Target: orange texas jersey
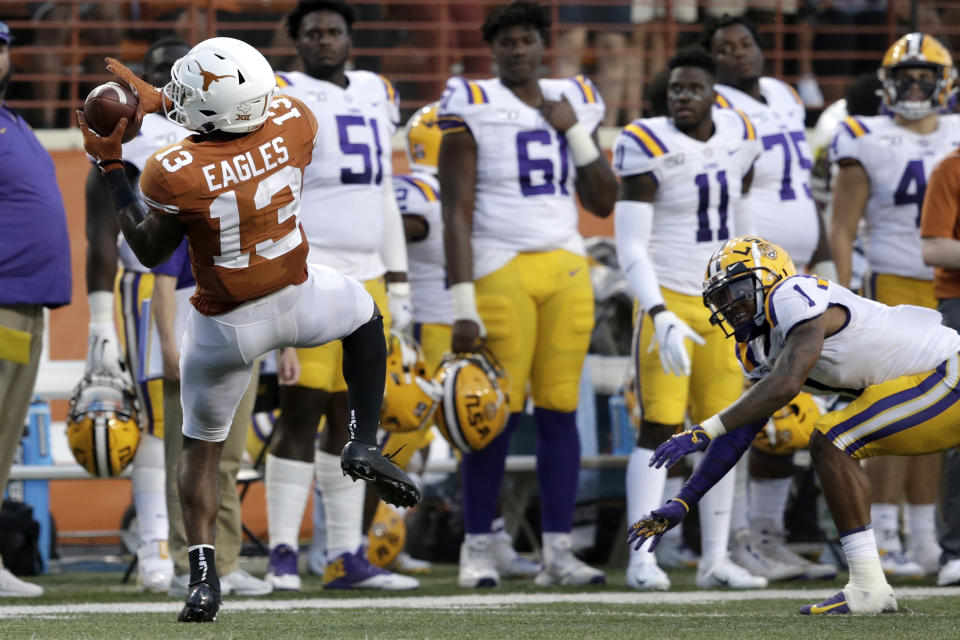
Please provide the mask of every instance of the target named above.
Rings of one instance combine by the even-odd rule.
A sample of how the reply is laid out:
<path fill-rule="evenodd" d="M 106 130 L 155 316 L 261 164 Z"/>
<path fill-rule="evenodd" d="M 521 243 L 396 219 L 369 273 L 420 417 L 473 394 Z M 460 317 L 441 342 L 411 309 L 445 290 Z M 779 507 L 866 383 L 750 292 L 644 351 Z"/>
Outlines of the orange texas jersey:
<path fill-rule="evenodd" d="M 185 225 L 197 288 L 190 302 L 204 315 L 217 315 L 286 286 L 303 282 L 307 278 L 306 261 L 308 246 L 300 224 L 300 200 L 304 166 L 310 163 L 318 127 L 312 111 L 296 98 L 279 95 L 272 101 L 268 118 L 260 129 L 228 141 L 210 141 L 194 135 L 160 150 L 148 159 L 139 182 L 147 206 L 166 214 L 178 215 Z"/>

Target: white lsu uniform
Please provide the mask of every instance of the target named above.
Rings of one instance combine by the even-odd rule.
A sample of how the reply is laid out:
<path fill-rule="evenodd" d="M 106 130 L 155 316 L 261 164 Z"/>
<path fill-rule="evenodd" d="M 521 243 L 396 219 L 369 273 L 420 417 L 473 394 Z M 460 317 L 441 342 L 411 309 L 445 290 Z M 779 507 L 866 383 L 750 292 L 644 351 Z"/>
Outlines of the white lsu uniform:
<path fill-rule="evenodd" d="M 475 280 L 495 271 L 521 253 L 563 249 L 582 256 L 586 254 L 584 243 L 578 231 L 579 215 L 575 199 L 576 169 L 564 135 L 556 131 L 536 109 L 523 102 L 497 78 L 472 81 L 455 77 L 449 79 L 438 110 L 439 125 L 445 132 L 469 129 L 477 143 L 477 171 L 472 233 Z M 539 79 L 543 99 L 555 101 L 565 96 L 572 106 L 578 121 L 592 133 L 603 119 L 605 108 L 601 96 L 591 81 L 583 76 L 561 79 Z"/>
<path fill-rule="evenodd" d="M 384 198 L 383 185 L 392 175 L 392 152 L 391 139 L 399 121 L 398 96 L 392 84 L 385 78 L 368 71 L 347 71 L 348 85 L 346 89 L 297 71 L 277 73 L 277 82 L 282 92 L 300 99 L 315 112 L 319 128 L 313 159 L 304 172 L 301 221 L 310 247 L 308 263 L 322 264 L 362 281 L 380 277 L 386 270 L 380 255 L 384 237 Z"/>
<path fill-rule="evenodd" d="M 613 147 L 613 168 L 620 177 L 651 173 L 658 184 L 654 204 L 654 220 L 648 249 L 660 286 L 690 296 L 701 296 L 704 268 L 714 251 L 727 240 L 742 233 L 734 227 L 734 211 L 741 199 L 743 177 L 749 173 L 762 149 L 749 120 L 733 110 L 713 108 L 711 112 L 716 131 L 707 141 L 701 142 L 677 130 L 670 118 L 662 117 L 636 120 L 622 130 Z M 753 197 L 752 185 L 749 200 Z"/>
<path fill-rule="evenodd" d="M 890 306 L 864 298 L 833 282 L 816 276 L 796 275 L 782 280 L 767 294 L 765 311 L 770 328 L 769 337 L 761 336 L 746 344 L 738 344 L 738 356 L 748 377 L 757 381 L 770 373 L 792 329 L 804 322 L 820 316 L 830 307 L 840 306 L 848 312 L 848 321 L 839 331 L 825 339 L 821 353 L 804 386 L 804 390 L 819 395 L 838 393 L 856 397 L 863 389 L 901 376 L 917 374 L 932 370 L 960 349 L 960 334 L 942 324 L 942 315 L 935 310 L 911 305 Z"/>
<path fill-rule="evenodd" d="M 761 102 L 733 87 L 718 84 L 714 87 L 718 95 L 717 102 L 721 107 L 731 107 L 743 111 L 754 125 L 764 151 L 756 165 L 751 187 L 749 200 L 758 234 L 784 248 L 799 267 L 807 265 L 817 247 L 819 236 L 819 223 L 817 210 L 810 187 L 813 156 L 805 135 L 805 109 L 795 90 L 784 82 L 769 77 L 759 79 L 760 92 L 765 101 Z"/>
<path fill-rule="evenodd" d="M 854 159 L 862 165 L 869 178 L 870 190 L 864 213 L 864 242 L 867 259 L 873 272 L 929 281 L 933 279 L 933 268 L 924 265 L 919 231 L 922 205 L 928 176 L 937 163 L 960 144 L 960 115 L 940 115 L 937 130 L 925 135 L 915 133 L 895 124 L 892 117 L 883 115 L 868 117 L 849 117 L 842 121 L 830 149 L 831 163 L 847 158 Z"/>
<path fill-rule="evenodd" d="M 423 239 L 407 243 L 408 261 L 408 278 L 410 282 L 414 321 L 421 324 L 453 325 L 453 307 L 447 279 L 443 238 L 443 225 L 439 195 L 439 185 L 435 176 L 423 171 L 415 171 L 411 174 L 395 176 L 393 182 L 394 190 L 401 215 L 421 216 L 427 226 L 427 234 Z"/>

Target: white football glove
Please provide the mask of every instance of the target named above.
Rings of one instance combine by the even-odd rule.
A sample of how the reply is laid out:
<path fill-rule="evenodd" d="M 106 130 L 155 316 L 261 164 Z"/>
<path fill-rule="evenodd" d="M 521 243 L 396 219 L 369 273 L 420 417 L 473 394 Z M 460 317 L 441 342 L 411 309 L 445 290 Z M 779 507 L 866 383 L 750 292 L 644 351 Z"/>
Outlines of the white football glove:
<path fill-rule="evenodd" d="M 657 346 L 662 367 L 665 373 L 672 373 L 677 376 L 689 376 L 691 370 L 689 357 L 686 349 L 684 340 L 688 338 L 697 344 L 701 345 L 705 344 L 705 340 L 671 311 L 663 309 L 653 317 L 655 336 L 649 348 L 648 353 Z"/>
<path fill-rule="evenodd" d="M 89 329 L 88 352 L 85 367 L 85 374 L 108 374 L 126 378 L 125 365 L 120 361 L 118 345 L 118 341 L 114 327 L 112 323 L 90 323 Z"/>
<path fill-rule="evenodd" d="M 406 282 L 395 282 L 387 285 L 389 311 L 391 315 L 391 328 L 402 333 L 407 333 L 413 322 L 413 309 L 410 291 L 410 285 Z"/>

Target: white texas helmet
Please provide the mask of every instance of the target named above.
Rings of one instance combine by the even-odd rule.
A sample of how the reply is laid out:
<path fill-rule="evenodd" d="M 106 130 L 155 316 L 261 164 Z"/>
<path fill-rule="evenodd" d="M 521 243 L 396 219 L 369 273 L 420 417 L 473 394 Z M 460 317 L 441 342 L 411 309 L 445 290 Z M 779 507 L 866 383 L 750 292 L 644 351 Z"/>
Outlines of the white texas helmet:
<path fill-rule="evenodd" d="M 163 93 L 173 104 L 165 111 L 168 119 L 191 130 L 205 133 L 217 130 L 234 133 L 244 133 L 259 128 L 266 119 L 271 100 L 276 88 L 276 79 L 271 66 L 259 51 L 244 41 L 226 37 L 215 37 L 199 43 L 173 65 L 170 82 L 163 88 Z"/>

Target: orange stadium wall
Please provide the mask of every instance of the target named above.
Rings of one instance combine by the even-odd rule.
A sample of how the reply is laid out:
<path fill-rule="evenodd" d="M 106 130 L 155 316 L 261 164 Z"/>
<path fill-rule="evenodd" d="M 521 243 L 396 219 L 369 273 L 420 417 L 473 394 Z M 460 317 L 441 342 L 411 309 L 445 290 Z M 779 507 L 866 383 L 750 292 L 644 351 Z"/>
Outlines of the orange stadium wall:
<path fill-rule="evenodd" d="M 73 303 L 50 313 L 50 358 L 56 360 L 79 360 L 85 358 L 89 312 L 86 299 L 85 259 L 86 255 L 84 186 L 90 165 L 84 152 L 77 150 L 51 152 L 66 210 L 69 228 L 73 277 Z M 124 512 L 131 503 L 129 479 L 97 480 L 95 486 L 88 480 L 60 480 L 50 482 L 51 509 L 59 531 L 82 531 L 115 529 L 119 527 Z M 243 521 L 257 535 L 266 538 L 266 516 L 263 487 L 260 483 L 252 485 L 243 503 Z M 584 236 L 613 235 L 612 218 L 600 219 L 581 210 L 580 229 Z M 51 408 L 54 420 L 66 420 L 66 401 L 54 401 Z M 409 168 L 403 152 L 393 152 L 395 172 L 401 173 Z M 311 508 L 308 504 L 301 529 L 301 536 L 309 537 L 312 527 L 310 521 Z M 95 490 L 97 508 L 91 510 L 88 502 L 76 499 L 78 495 L 87 495 Z"/>

